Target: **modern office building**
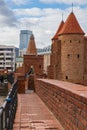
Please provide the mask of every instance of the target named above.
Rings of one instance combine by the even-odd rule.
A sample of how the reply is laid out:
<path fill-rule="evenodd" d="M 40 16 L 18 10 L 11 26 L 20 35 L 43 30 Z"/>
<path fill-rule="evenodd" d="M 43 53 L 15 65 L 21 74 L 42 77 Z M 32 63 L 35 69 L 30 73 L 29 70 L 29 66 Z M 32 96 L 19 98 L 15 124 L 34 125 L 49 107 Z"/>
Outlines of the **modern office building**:
<path fill-rule="evenodd" d="M 27 48 L 28 46 L 29 40 L 32 33 L 32 31 L 28 30 L 21 30 L 20 33 L 20 41 L 19 50 L 22 50 Z"/>
<path fill-rule="evenodd" d="M 9 71 L 15 71 L 15 66 L 16 52 L 16 48 L 13 46 L 0 45 L 0 70 L 5 69 L 7 69 Z"/>

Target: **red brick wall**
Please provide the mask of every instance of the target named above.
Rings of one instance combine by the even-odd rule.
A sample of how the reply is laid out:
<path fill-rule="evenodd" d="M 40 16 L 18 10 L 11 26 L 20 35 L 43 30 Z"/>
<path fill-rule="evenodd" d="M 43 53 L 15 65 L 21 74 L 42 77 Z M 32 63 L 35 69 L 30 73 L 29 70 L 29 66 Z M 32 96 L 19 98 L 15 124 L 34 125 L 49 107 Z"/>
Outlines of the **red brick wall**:
<path fill-rule="evenodd" d="M 49 80 L 41 79 L 43 80 L 38 79 L 37 81 L 36 79 L 36 92 L 39 96 L 45 103 L 54 114 L 56 117 L 60 122 L 61 123 L 65 130 L 86 130 L 87 128 L 87 87 L 79 85 L 66 82 L 54 80 Z"/>
<path fill-rule="evenodd" d="M 35 90 L 34 81 L 34 75 L 30 75 L 28 78 L 28 89 L 31 90 Z"/>
<path fill-rule="evenodd" d="M 55 79 L 59 79 L 60 75 L 61 67 L 61 41 L 57 40 L 56 40 L 54 41 L 53 42 L 51 48 L 52 53 L 51 54 L 50 64 L 51 64 L 48 68 L 48 78 Z"/>
<path fill-rule="evenodd" d="M 87 39 L 85 40 L 84 51 L 84 73 L 87 74 Z"/>
<path fill-rule="evenodd" d="M 43 55 L 24 55 L 24 62 L 25 72 L 26 74 L 29 70 L 31 66 L 32 64 L 34 68 L 34 72 L 37 74 L 43 74 Z"/>
<path fill-rule="evenodd" d="M 24 76 L 19 76 L 17 77 L 18 81 L 18 93 L 25 93 L 25 80 L 26 80 Z"/>
<path fill-rule="evenodd" d="M 75 34 L 72 34 L 68 35 L 62 35 L 58 38 L 61 40 L 61 66 L 62 76 L 62 80 L 66 81 L 64 80 L 70 81 L 74 83 L 81 83 L 83 82 L 84 68 L 84 37 L 83 35 Z"/>

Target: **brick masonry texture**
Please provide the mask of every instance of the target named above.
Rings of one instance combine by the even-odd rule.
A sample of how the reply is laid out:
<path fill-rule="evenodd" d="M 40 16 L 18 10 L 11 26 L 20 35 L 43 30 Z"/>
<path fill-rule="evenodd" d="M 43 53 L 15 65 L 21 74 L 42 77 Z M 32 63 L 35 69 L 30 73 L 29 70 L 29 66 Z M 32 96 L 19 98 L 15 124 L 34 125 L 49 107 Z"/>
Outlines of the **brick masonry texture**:
<path fill-rule="evenodd" d="M 26 74 L 30 69 L 31 65 L 33 65 L 34 69 L 34 73 L 39 74 L 43 74 L 43 56 L 41 55 L 24 55 L 24 69 Z"/>
<path fill-rule="evenodd" d="M 61 28 L 59 32 L 57 31 L 55 35 L 52 40 L 52 44 L 51 49 L 52 50 L 51 57 L 50 66 L 48 66 L 48 78 L 61 80 L 66 81 L 72 82 L 75 83 L 87 85 L 87 36 L 84 36 L 84 32 L 81 28 L 73 12 L 68 16 L 68 18 L 67 19 Z M 60 26 L 59 27 L 60 29 Z"/>
<path fill-rule="evenodd" d="M 44 102 L 53 113 L 60 122 L 64 128 L 66 130 L 87 130 L 87 87 L 82 85 L 77 85 L 75 84 L 62 81 L 48 79 L 38 79 L 35 84 L 36 84 L 36 92 L 39 96 Z"/>
<path fill-rule="evenodd" d="M 51 113 L 47 107 L 38 96 L 38 95 L 34 93 L 29 93 L 31 94 L 19 94 L 18 97 L 18 106 L 16 114 L 16 117 L 14 123 L 13 130 L 64 130 L 62 126 L 60 124 L 56 119 L 52 113 Z"/>

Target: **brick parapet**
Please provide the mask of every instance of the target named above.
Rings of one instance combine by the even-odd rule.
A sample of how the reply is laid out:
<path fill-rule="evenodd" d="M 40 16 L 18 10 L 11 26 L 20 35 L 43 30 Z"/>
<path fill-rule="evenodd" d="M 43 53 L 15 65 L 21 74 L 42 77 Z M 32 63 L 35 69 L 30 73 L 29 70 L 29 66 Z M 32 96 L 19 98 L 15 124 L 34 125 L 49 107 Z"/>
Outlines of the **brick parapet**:
<path fill-rule="evenodd" d="M 87 128 L 87 87 L 85 86 L 74 84 L 66 82 L 54 80 L 42 79 L 38 79 L 36 82 L 36 92 L 39 96 L 45 103 L 54 114 L 56 117 L 60 122 L 65 129 L 66 130 L 86 130 Z"/>
<path fill-rule="evenodd" d="M 18 81 L 18 93 L 25 93 L 25 83 L 26 79 L 25 76 L 20 75 L 20 76 L 17 77 Z"/>

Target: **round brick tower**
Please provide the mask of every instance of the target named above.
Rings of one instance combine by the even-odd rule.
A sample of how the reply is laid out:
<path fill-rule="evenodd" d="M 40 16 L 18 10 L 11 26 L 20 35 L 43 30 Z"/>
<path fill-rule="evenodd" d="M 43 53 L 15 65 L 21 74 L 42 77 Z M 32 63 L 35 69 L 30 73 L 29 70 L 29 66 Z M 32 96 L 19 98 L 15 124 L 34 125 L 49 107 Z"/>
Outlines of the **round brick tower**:
<path fill-rule="evenodd" d="M 83 79 L 84 79 L 83 74 L 84 76 L 84 33 L 79 24 L 73 12 L 71 12 L 64 25 L 63 24 L 63 28 L 60 30 L 59 35 L 58 37 L 61 42 L 61 68 L 62 80 L 65 80 L 70 81 L 76 83 L 82 83 Z"/>
<path fill-rule="evenodd" d="M 55 65 L 53 64 L 58 65 L 59 61 L 58 63 L 59 60 L 57 60 L 59 55 L 60 58 L 60 55 L 58 54 L 60 50 L 60 42 L 58 42 L 58 35 L 60 31 L 63 27 L 64 23 L 64 21 L 62 20 L 55 34 L 52 39 L 52 48 L 51 46 L 52 50 L 51 49 L 52 53 L 51 60 L 51 65 Z"/>
<path fill-rule="evenodd" d="M 59 26 L 58 27 L 58 28 L 55 34 L 52 39 L 51 52 L 50 65 L 48 68 L 48 78 L 57 79 L 59 79 L 59 77 L 60 73 L 59 75 L 61 68 L 60 70 L 61 66 L 61 44 L 59 40 L 58 39 L 58 34 L 62 28 L 64 24 L 64 21 L 62 20 Z"/>

